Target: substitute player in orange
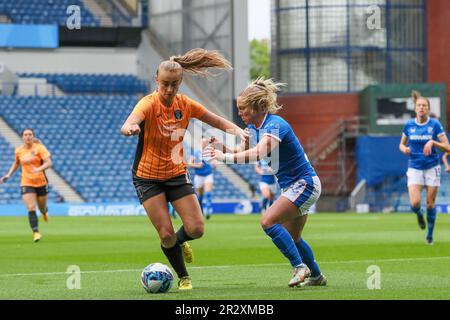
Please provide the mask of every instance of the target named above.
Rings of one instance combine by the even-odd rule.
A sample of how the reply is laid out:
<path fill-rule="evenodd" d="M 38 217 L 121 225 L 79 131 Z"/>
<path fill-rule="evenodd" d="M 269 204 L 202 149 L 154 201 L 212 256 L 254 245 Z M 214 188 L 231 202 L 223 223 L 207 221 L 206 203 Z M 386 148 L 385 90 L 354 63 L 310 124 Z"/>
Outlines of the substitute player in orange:
<path fill-rule="evenodd" d="M 38 228 L 38 218 L 36 212 L 36 204 L 37 204 L 45 222 L 48 222 L 47 193 L 48 195 L 48 181 L 45 174 L 45 170 L 51 167 L 52 164 L 49 151 L 46 148 L 35 136 L 33 129 L 29 128 L 23 130 L 21 134 L 24 144 L 15 150 L 15 160 L 7 174 L 0 179 L 0 184 L 6 182 L 17 170 L 20 166 L 22 167 L 21 180 L 21 188 L 22 198 L 27 208 L 30 226 L 33 232 L 33 239 L 35 243 L 42 238 Z"/>
<path fill-rule="evenodd" d="M 157 90 L 140 100 L 122 127 L 121 133 L 126 136 L 139 135 L 139 139 L 132 171 L 133 175 L 133 182 L 140 200 L 159 235 L 163 252 L 179 277 L 178 288 L 182 290 L 192 290 L 192 283 L 184 262 L 192 263 L 193 257 L 192 249 L 186 241 L 200 238 L 204 232 L 204 223 L 201 209 L 183 159 L 183 138 L 191 118 L 196 118 L 214 127 L 241 137 L 245 140 L 248 134 L 231 122 L 216 115 L 200 104 L 186 96 L 177 93 L 183 79 L 184 72 L 200 75 L 209 76 L 208 69 L 213 68 L 232 70 L 230 63 L 217 52 L 200 49 L 194 49 L 181 56 L 175 56 L 161 63 L 158 67 L 156 75 Z M 183 222 L 182 227 L 175 233 L 168 211 L 167 202 L 171 202 Z"/>

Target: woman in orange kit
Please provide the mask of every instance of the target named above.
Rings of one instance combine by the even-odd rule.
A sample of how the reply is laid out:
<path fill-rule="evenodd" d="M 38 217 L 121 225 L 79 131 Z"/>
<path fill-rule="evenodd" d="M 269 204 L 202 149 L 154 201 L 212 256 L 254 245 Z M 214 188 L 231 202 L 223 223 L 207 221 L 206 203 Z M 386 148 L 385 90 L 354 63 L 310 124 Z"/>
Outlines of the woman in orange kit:
<path fill-rule="evenodd" d="M 21 190 L 22 198 L 27 208 L 30 225 L 33 232 L 33 241 L 36 242 L 42 238 L 38 228 L 38 220 L 36 212 L 36 205 L 38 206 L 45 222 L 48 221 L 47 194 L 48 194 L 48 181 L 44 171 L 52 166 L 52 164 L 49 151 L 46 148 L 35 136 L 33 129 L 27 128 L 22 131 L 21 136 L 23 140 L 24 144 L 15 150 L 15 160 L 7 174 L 0 178 L 0 184 L 6 182 L 17 170 L 20 166 L 22 167 L 21 180 Z"/>

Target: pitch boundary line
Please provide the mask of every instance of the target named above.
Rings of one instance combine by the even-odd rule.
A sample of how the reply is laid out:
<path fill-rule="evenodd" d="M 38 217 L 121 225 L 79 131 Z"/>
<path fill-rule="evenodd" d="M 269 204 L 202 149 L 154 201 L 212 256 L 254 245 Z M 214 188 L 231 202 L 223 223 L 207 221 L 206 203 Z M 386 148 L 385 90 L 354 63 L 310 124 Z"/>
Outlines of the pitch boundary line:
<path fill-rule="evenodd" d="M 431 260 L 435 260 L 450 259 L 450 256 L 444 256 L 440 257 L 433 257 L 411 258 L 385 259 L 356 260 L 336 261 L 326 261 L 320 262 L 320 265 L 329 264 L 345 264 L 368 263 L 372 264 L 382 262 L 395 262 L 412 261 Z M 271 264 L 258 264 L 236 265 L 228 265 L 206 266 L 195 266 L 188 268 L 191 270 L 214 269 L 222 269 L 240 267 L 261 267 L 282 266 L 286 266 L 288 263 L 273 263 Z M 27 273 L 5 274 L 0 274 L 0 278 L 12 277 L 21 276 L 42 276 L 63 275 L 67 275 L 72 273 L 68 272 L 49 272 L 45 273 Z M 81 271 L 80 274 L 114 273 L 141 272 L 143 269 L 119 269 L 117 270 L 99 270 Z"/>

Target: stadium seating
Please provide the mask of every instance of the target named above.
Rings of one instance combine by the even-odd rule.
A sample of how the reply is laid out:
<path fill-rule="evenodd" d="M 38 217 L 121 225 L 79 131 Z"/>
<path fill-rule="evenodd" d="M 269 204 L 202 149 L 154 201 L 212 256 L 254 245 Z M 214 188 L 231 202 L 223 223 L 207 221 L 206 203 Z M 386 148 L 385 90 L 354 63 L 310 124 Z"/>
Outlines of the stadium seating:
<path fill-rule="evenodd" d="M 18 133 L 24 126 L 33 128 L 38 138 L 42 140 L 52 154 L 53 168 L 88 202 L 119 202 L 136 201 L 136 196 L 131 177 L 131 167 L 135 152 L 136 138 L 127 138 L 120 135 L 120 128 L 137 101 L 137 97 L 133 95 L 102 96 L 96 95 L 73 95 L 62 97 L 0 97 L 0 114 Z M 214 195 L 214 199 L 235 198 L 241 199 L 245 196 L 240 190 L 236 190 L 230 182 L 217 171 Z M 13 181 L 11 185 L 18 185 Z"/>
<path fill-rule="evenodd" d="M 72 5 L 80 6 L 81 22 L 83 26 L 90 27 L 96 27 L 100 25 L 99 21 L 92 14 L 84 5 L 81 0 L 17 0 L 13 1 L 0 1 L 0 13 L 9 17 L 13 23 L 22 24 L 57 24 L 65 27 L 69 14 L 67 14 L 67 8 Z"/>
<path fill-rule="evenodd" d="M 0 204 L 13 204 L 17 203 L 21 201 L 20 187 L 20 168 L 7 183 L 0 185 Z M 0 176 L 5 175 L 8 171 L 14 160 L 14 148 L 6 141 L 0 136 Z M 52 202 L 58 202 L 62 200 L 61 196 L 50 186 L 49 191 L 48 199 Z"/>
<path fill-rule="evenodd" d="M 46 78 L 48 82 L 58 86 L 63 91 L 70 94 L 77 93 L 91 93 L 124 94 L 146 94 L 149 90 L 144 82 L 133 75 L 101 74 L 55 74 L 33 73 L 24 73 L 19 75 L 19 77 L 30 78 Z"/>
<path fill-rule="evenodd" d="M 410 204 L 409 199 L 406 176 L 398 178 L 388 178 L 378 186 L 369 188 L 365 200 L 370 206 L 372 212 L 381 212 L 384 210 L 396 210 L 399 208 L 409 208 Z M 450 203 L 450 174 L 443 171 L 441 177 L 441 185 L 438 192 L 436 200 L 436 204 L 445 204 Z M 425 191 L 422 192 L 422 208 L 425 208 L 426 202 L 425 195 Z"/>

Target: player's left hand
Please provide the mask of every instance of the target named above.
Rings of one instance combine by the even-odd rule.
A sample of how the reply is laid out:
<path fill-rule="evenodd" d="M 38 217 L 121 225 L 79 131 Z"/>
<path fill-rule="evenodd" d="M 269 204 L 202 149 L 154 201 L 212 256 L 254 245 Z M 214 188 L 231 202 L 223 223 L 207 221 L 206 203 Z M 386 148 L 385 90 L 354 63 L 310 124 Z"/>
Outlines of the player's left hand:
<path fill-rule="evenodd" d="M 424 147 L 423 151 L 425 155 L 425 156 L 429 156 L 431 154 L 433 146 L 434 146 L 434 142 L 435 141 L 431 140 L 427 142 Z"/>
<path fill-rule="evenodd" d="M 215 149 L 211 146 L 209 144 L 203 151 L 203 157 L 208 158 L 211 160 L 223 161 L 224 157 L 224 153 L 219 150 Z"/>
<path fill-rule="evenodd" d="M 38 168 L 34 167 L 32 169 L 32 173 L 39 173 L 40 171 Z"/>

